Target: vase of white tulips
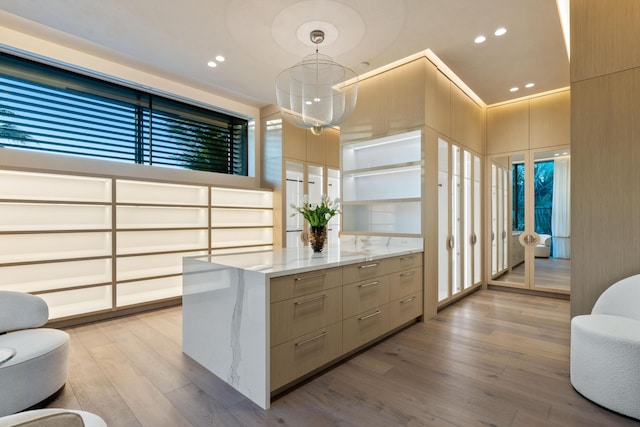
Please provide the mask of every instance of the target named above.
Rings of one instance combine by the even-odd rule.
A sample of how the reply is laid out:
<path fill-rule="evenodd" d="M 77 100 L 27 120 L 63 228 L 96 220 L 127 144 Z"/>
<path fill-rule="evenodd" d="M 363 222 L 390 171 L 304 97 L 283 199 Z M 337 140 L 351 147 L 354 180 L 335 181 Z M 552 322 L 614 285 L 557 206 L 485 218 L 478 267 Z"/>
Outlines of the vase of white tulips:
<path fill-rule="evenodd" d="M 326 195 L 322 195 L 320 203 L 310 203 L 308 195 L 303 195 L 302 206 L 297 206 L 293 204 L 290 206 L 297 212 L 292 215 L 300 214 L 306 219 L 310 227 L 309 240 L 314 252 L 321 252 L 327 240 L 327 224 L 331 218 L 340 212 L 339 199 L 332 200 Z"/>

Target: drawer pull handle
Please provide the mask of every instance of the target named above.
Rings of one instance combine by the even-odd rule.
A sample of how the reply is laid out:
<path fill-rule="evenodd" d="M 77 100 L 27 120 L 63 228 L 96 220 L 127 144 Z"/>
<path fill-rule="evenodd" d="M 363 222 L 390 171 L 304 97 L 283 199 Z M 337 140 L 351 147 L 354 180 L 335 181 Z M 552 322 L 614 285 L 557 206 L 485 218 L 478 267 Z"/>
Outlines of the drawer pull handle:
<path fill-rule="evenodd" d="M 411 272 L 406 272 L 401 274 L 400 276 L 402 277 L 406 277 L 411 276 L 415 274 L 415 271 L 409 271 Z"/>
<path fill-rule="evenodd" d="M 309 300 L 303 301 L 297 301 L 296 300 L 295 305 L 303 305 L 311 303 L 318 301 L 323 300 L 327 297 L 326 295 L 322 295 L 320 296 Z"/>
<path fill-rule="evenodd" d="M 413 296 L 411 297 L 401 301 L 401 304 L 405 304 L 410 302 L 416 299 L 416 296 Z"/>
<path fill-rule="evenodd" d="M 359 320 L 364 320 L 377 316 L 381 314 L 381 312 L 382 311 L 378 310 L 377 311 L 373 313 L 359 318 Z"/>
<path fill-rule="evenodd" d="M 401 257 L 400 260 L 401 261 L 413 260 L 415 258 L 412 256 L 408 257 Z"/>
<path fill-rule="evenodd" d="M 379 281 L 375 281 L 370 283 L 358 285 L 359 288 L 364 288 L 372 286 L 379 284 Z"/>
<path fill-rule="evenodd" d="M 314 276 L 300 277 L 295 278 L 295 282 L 306 280 L 310 279 L 319 278 L 326 276 L 326 273 L 323 274 L 315 275 Z"/>
<path fill-rule="evenodd" d="M 376 263 L 372 264 L 371 264 L 360 266 L 358 267 L 361 269 L 365 269 L 375 267 L 377 267 L 378 264 Z"/>
<path fill-rule="evenodd" d="M 318 335 L 302 341 L 295 343 L 295 346 L 301 346 L 305 344 L 309 343 L 323 337 L 327 335 L 327 332 L 322 332 L 322 333 Z"/>

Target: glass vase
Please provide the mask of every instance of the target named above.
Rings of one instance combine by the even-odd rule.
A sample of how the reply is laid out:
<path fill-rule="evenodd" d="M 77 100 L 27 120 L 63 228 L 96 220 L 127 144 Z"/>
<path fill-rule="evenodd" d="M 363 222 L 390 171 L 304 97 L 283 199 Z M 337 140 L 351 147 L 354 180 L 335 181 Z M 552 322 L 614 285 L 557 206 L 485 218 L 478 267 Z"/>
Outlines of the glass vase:
<path fill-rule="evenodd" d="M 327 226 L 310 226 L 309 241 L 312 248 L 314 252 L 321 252 L 325 244 L 327 236 Z"/>

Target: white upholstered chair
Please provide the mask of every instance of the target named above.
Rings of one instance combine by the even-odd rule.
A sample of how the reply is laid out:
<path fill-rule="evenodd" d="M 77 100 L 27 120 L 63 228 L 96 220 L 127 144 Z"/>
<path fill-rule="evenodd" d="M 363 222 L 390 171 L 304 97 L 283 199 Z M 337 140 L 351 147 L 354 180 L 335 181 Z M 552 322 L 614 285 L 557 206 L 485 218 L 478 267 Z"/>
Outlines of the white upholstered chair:
<path fill-rule="evenodd" d="M 640 275 L 634 275 L 617 282 L 606 290 L 597 300 L 590 315 L 575 316 L 571 323 L 571 341 L 570 370 L 571 382 L 575 389 L 585 397 L 602 406 L 633 418 L 640 419 Z"/>
<path fill-rule="evenodd" d="M 69 336 L 66 332 L 57 329 L 41 328 L 48 320 L 49 311 L 46 302 L 38 296 L 18 292 L 0 291 L 0 417 L 12 414 L 30 408 L 48 398 L 63 387 L 67 379 L 68 366 Z"/>
<path fill-rule="evenodd" d="M 552 236 L 547 234 L 539 234 L 539 240 L 538 244 L 534 248 L 534 256 L 538 258 L 546 258 L 550 257 L 550 253 L 551 249 L 550 247 L 552 238 Z"/>

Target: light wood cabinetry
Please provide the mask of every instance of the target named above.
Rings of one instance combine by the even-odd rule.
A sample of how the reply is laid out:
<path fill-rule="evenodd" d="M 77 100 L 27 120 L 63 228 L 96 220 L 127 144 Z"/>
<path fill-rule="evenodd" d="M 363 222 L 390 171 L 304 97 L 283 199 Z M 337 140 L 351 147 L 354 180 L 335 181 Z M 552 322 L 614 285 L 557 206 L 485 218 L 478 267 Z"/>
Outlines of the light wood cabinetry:
<path fill-rule="evenodd" d="M 496 154 L 559 146 L 565 146 L 570 144 L 570 92 L 569 89 L 491 107 L 487 109 L 487 154 Z"/>
<path fill-rule="evenodd" d="M 437 69 L 435 65 L 426 60 L 426 92 L 422 94 L 425 98 L 425 124 L 443 134 L 449 136 L 451 135 L 451 125 L 452 121 L 451 114 L 451 83 L 449 79 Z"/>
<path fill-rule="evenodd" d="M 529 148 L 529 101 L 527 100 L 492 107 L 487 109 L 487 151 L 489 154 L 525 150 Z"/>
<path fill-rule="evenodd" d="M 350 266 L 345 266 L 343 272 L 343 299 L 345 303 L 344 309 L 343 348 L 345 353 L 352 351 L 381 335 L 400 326 L 410 320 L 422 315 L 422 294 L 423 282 L 421 254 L 385 259 L 370 263 L 362 263 Z"/>
<path fill-rule="evenodd" d="M 479 153 L 483 153 L 485 151 L 483 135 L 484 125 L 484 116 L 482 108 L 478 105 L 459 88 L 455 85 L 451 83 L 451 138 L 462 143 L 467 147 Z"/>
<path fill-rule="evenodd" d="M 383 336 L 393 330 L 422 315 L 422 253 L 412 254 L 305 273 L 274 278 L 270 280 L 271 297 L 270 301 L 271 377 L 270 391 L 275 391 L 303 376 Z"/>
<path fill-rule="evenodd" d="M 570 142 L 570 91 L 566 90 L 561 92 L 530 99 L 530 148 L 541 148 L 566 145 Z"/>

